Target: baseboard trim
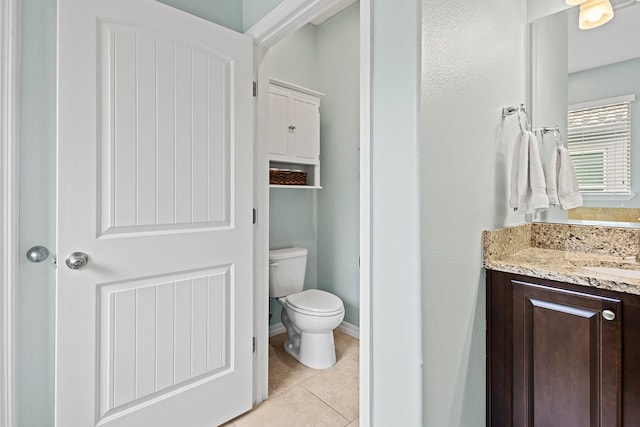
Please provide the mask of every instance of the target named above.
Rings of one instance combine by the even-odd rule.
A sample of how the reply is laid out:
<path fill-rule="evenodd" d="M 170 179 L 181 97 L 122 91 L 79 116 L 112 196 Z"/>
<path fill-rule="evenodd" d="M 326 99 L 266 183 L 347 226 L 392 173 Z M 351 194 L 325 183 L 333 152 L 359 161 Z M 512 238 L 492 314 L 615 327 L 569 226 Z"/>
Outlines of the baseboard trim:
<path fill-rule="evenodd" d="M 269 337 L 272 337 L 286 332 L 286 330 L 283 324 L 281 323 L 276 323 L 278 324 L 270 325 L 269 328 Z"/>
<path fill-rule="evenodd" d="M 338 329 L 346 334 L 355 338 L 359 340 L 359 327 L 354 325 L 347 322 L 343 322 L 338 326 L 337 330 Z"/>
<path fill-rule="evenodd" d="M 359 340 L 359 327 L 354 325 L 347 322 L 343 322 L 336 328 L 338 329 L 346 334 L 355 338 Z M 285 326 L 281 323 L 277 323 L 269 326 L 269 337 L 281 334 L 286 332 Z"/>

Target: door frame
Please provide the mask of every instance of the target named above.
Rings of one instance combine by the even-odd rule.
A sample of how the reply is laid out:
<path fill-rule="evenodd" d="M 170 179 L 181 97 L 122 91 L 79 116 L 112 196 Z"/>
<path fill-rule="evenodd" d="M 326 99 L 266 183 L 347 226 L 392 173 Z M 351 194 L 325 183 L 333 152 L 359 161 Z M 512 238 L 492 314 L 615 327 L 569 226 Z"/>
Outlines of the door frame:
<path fill-rule="evenodd" d="M 0 224 L 0 285 L 0 427 L 11 427 L 15 424 L 16 414 L 16 327 L 17 287 L 19 251 L 19 136 L 20 60 L 21 4 L 20 0 L 5 0 L 0 3 L 0 95 Z"/>
<path fill-rule="evenodd" d="M 254 386 L 254 399 L 257 404 L 268 396 L 268 259 L 269 215 L 268 159 L 267 146 L 268 124 L 266 119 L 268 114 L 268 49 L 275 44 L 336 5 L 343 0 L 284 0 L 261 20 L 244 33 L 253 38 L 256 46 L 254 57 L 254 74 L 258 86 L 256 107 L 254 163 L 255 182 L 254 189 L 254 202 L 259 214 L 254 237 L 254 303 L 256 343 Z M 372 340 L 371 327 L 372 322 L 370 281 L 371 275 L 371 61 L 371 0 L 360 0 L 360 186 L 360 227 L 359 231 L 360 265 L 359 275 L 360 307 L 359 331 L 360 341 L 360 394 L 359 398 L 360 410 L 359 421 L 361 426 L 368 427 L 371 423 L 371 344 Z"/>

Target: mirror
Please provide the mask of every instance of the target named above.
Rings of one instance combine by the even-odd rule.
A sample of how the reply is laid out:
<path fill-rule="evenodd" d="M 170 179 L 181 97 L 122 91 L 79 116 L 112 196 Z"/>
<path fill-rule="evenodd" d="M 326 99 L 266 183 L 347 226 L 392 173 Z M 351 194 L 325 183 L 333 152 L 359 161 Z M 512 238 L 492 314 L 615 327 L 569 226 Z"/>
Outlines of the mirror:
<path fill-rule="evenodd" d="M 554 206 L 533 219 L 542 222 L 571 222 L 640 227 L 640 76 L 640 24 L 640 0 L 611 0 L 614 10 L 614 18 L 603 26 L 589 30 L 578 30 L 578 7 L 574 7 L 536 19 L 530 25 L 531 54 L 530 59 L 531 93 L 531 120 L 534 128 L 558 126 L 565 139 L 567 134 L 567 113 L 569 105 L 635 94 L 637 99 L 631 104 L 631 192 L 637 197 L 603 196 L 584 196 L 584 209 L 566 211 Z M 556 145 L 552 134 L 547 134 L 541 140 L 541 151 L 545 159 L 550 157 Z M 564 0 L 554 0 L 564 6 Z"/>

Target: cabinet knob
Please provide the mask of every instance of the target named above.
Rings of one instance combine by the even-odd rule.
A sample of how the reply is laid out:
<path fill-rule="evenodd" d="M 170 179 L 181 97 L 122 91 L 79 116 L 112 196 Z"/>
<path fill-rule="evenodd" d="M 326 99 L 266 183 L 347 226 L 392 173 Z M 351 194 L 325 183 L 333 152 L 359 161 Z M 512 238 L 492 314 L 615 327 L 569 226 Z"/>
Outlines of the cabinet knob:
<path fill-rule="evenodd" d="M 614 320 L 616 316 L 614 312 L 610 310 L 605 310 L 602 312 L 602 316 L 603 316 L 605 320 L 610 321 Z"/>

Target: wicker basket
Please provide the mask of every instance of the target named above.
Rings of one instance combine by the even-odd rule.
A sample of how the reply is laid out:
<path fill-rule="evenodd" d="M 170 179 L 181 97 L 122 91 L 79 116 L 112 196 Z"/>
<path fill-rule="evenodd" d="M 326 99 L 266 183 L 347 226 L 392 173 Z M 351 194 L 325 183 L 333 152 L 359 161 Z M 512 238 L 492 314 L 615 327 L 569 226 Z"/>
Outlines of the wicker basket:
<path fill-rule="evenodd" d="M 270 184 L 275 185 L 307 185 L 307 172 L 298 170 L 276 169 L 269 169 L 270 177 Z"/>

